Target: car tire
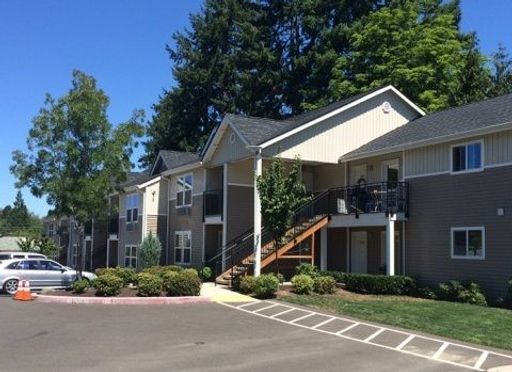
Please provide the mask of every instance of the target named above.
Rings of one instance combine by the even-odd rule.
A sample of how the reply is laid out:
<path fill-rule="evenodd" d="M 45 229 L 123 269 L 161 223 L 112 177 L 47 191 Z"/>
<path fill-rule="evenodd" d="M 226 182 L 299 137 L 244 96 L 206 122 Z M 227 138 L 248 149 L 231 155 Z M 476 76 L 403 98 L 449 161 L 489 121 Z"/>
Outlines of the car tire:
<path fill-rule="evenodd" d="M 8 294 L 13 295 L 16 293 L 18 285 L 18 280 L 16 279 L 10 279 L 6 281 L 3 286 L 3 291 Z"/>

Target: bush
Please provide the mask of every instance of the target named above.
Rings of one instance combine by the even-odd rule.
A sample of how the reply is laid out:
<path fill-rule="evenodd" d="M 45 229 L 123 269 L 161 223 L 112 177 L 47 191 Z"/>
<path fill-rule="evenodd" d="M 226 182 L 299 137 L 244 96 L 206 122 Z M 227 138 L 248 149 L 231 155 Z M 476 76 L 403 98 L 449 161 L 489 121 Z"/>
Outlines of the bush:
<path fill-rule="evenodd" d="M 202 281 L 208 281 L 212 279 L 213 277 L 213 271 L 210 267 L 206 266 L 202 268 L 202 269 L 200 272 L 200 277 Z"/>
<path fill-rule="evenodd" d="M 163 282 L 162 278 L 157 275 L 149 273 L 139 273 L 137 276 L 137 284 L 138 290 L 137 295 L 144 297 L 155 297 L 160 296 L 163 288 Z"/>
<path fill-rule="evenodd" d="M 109 274 L 104 274 L 94 279 L 92 284 L 96 291 L 96 296 L 114 296 L 118 295 L 123 287 L 123 280 L 119 277 L 115 275 Z"/>
<path fill-rule="evenodd" d="M 283 284 L 285 280 L 284 275 L 280 273 L 276 273 L 275 275 L 277 278 L 279 282 L 279 284 Z"/>
<path fill-rule="evenodd" d="M 437 300 L 438 299 L 437 295 L 434 290 L 428 287 L 421 287 L 416 290 L 416 296 L 427 299 Z"/>
<path fill-rule="evenodd" d="M 507 308 L 512 309 L 512 281 L 511 279 L 508 283 L 507 291 L 504 297 L 503 296 L 502 306 L 506 307 Z"/>
<path fill-rule="evenodd" d="M 319 272 L 320 277 L 321 276 L 325 276 L 334 278 L 334 280 L 338 283 L 345 283 L 347 274 L 343 272 L 323 270 Z"/>
<path fill-rule="evenodd" d="M 127 286 L 131 283 L 136 283 L 136 274 L 134 269 L 130 268 L 124 268 L 119 266 L 114 268 L 102 268 L 96 270 L 96 275 L 99 277 L 106 275 L 113 275 L 121 278 L 123 282 L 123 286 Z"/>
<path fill-rule="evenodd" d="M 305 295 L 309 294 L 313 291 L 314 287 L 314 280 L 308 275 L 303 274 L 299 274 L 292 277 L 291 281 L 294 288 L 295 293 L 299 294 L 303 294 Z"/>
<path fill-rule="evenodd" d="M 441 300 L 473 304 L 483 306 L 487 306 L 487 302 L 484 294 L 482 290 L 477 283 L 471 282 L 465 285 L 457 281 L 450 281 L 448 282 L 439 284 L 437 292 L 437 297 Z"/>
<path fill-rule="evenodd" d="M 162 250 L 162 247 L 158 237 L 153 235 L 150 231 L 148 235 L 144 238 L 139 247 L 139 259 L 140 267 L 145 268 L 157 266 L 159 264 Z"/>
<path fill-rule="evenodd" d="M 295 274 L 298 275 L 306 275 L 312 278 L 317 276 L 318 272 L 317 267 L 311 264 L 307 263 L 302 263 L 296 267 L 295 270 Z"/>
<path fill-rule="evenodd" d="M 314 279 L 314 292 L 318 293 L 319 294 L 332 294 L 336 292 L 336 282 L 334 278 L 330 276 L 319 276 L 315 278 Z"/>
<path fill-rule="evenodd" d="M 76 294 L 80 294 L 85 292 L 89 287 L 90 282 L 86 279 L 82 279 L 74 281 L 72 288 L 72 292 Z"/>
<path fill-rule="evenodd" d="M 259 298 L 268 298 L 273 297 L 279 288 L 279 280 L 275 275 L 271 274 L 263 274 L 256 278 L 254 290 L 255 296 Z"/>
<path fill-rule="evenodd" d="M 240 293 L 247 294 L 251 294 L 255 292 L 256 282 L 256 278 L 253 276 L 244 276 L 239 279 L 238 284 L 238 290 Z"/>
<path fill-rule="evenodd" d="M 346 289 L 355 292 L 369 294 L 381 294 L 404 295 L 413 293 L 415 288 L 415 280 L 406 276 L 388 276 L 364 274 L 345 274 L 345 283 Z"/>
<path fill-rule="evenodd" d="M 163 275 L 163 283 L 164 289 L 167 293 L 168 296 L 199 296 L 201 287 L 201 282 L 198 275 L 196 270 L 191 269 L 179 271 L 167 270 Z"/>

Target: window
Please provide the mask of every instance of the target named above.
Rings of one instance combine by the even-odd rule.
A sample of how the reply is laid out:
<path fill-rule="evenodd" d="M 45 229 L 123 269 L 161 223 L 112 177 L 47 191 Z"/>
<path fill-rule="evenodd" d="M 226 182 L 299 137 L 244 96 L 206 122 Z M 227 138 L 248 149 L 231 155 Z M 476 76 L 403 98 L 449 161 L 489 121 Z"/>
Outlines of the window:
<path fill-rule="evenodd" d="M 137 194 L 126 195 L 126 222 L 129 223 L 134 223 L 138 222 L 138 215 L 139 195 Z"/>
<path fill-rule="evenodd" d="M 451 258 L 476 259 L 485 259 L 485 231 L 484 227 L 459 227 L 451 229 Z"/>
<path fill-rule="evenodd" d="M 126 245 L 125 248 L 125 267 L 130 267 L 136 269 L 137 267 L 137 246 L 135 245 Z"/>
<path fill-rule="evenodd" d="M 175 263 L 182 264 L 191 264 L 191 231 L 176 231 L 175 236 Z"/>
<path fill-rule="evenodd" d="M 56 271 L 60 271 L 64 268 L 62 266 L 55 262 L 46 260 L 41 260 L 43 261 L 40 261 L 42 271 L 43 270 Z"/>
<path fill-rule="evenodd" d="M 14 262 L 5 267 L 5 269 L 10 270 L 15 270 L 17 267 L 19 263 L 20 262 Z"/>
<path fill-rule="evenodd" d="M 48 236 L 51 237 L 54 235 L 54 224 L 52 223 L 51 222 L 48 226 Z"/>
<path fill-rule="evenodd" d="M 190 173 L 189 175 L 185 175 L 177 177 L 177 187 L 176 206 L 179 207 L 190 206 L 192 203 L 193 176 Z"/>
<path fill-rule="evenodd" d="M 40 268 L 39 261 L 35 260 L 27 260 L 25 261 L 21 261 L 19 264 L 17 268 L 21 270 L 40 270 Z"/>
<path fill-rule="evenodd" d="M 482 141 L 452 146 L 452 173 L 474 171 L 482 169 Z"/>

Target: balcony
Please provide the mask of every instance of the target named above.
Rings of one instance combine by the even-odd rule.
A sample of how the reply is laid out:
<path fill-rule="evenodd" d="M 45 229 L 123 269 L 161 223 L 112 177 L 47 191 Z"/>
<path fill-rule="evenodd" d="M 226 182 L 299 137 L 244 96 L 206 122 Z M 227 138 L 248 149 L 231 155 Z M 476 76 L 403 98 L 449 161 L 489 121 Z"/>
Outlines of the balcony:
<path fill-rule="evenodd" d="M 222 221 L 223 203 L 223 192 L 222 189 L 206 191 L 203 194 L 203 222 L 209 217 L 219 217 Z"/>
<path fill-rule="evenodd" d="M 382 213 L 388 216 L 393 216 L 397 214 L 403 214 L 404 218 L 408 216 L 409 192 L 407 182 L 382 182 L 380 183 L 364 184 L 352 186 L 330 189 L 329 202 L 330 215 L 355 215 L 357 219 L 361 214 L 371 214 Z"/>

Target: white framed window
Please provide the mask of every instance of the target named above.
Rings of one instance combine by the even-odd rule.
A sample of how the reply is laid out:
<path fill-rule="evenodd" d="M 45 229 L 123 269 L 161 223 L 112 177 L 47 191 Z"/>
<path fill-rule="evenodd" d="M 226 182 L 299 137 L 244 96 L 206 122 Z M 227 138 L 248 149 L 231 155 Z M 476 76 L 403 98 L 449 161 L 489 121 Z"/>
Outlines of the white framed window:
<path fill-rule="evenodd" d="M 453 145 L 451 147 L 451 173 L 462 173 L 479 171 L 483 169 L 483 141 L 477 141 Z"/>
<path fill-rule="evenodd" d="M 54 223 L 49 223 L 48 228 L 48 236 L 51 237 L 55 234 L 55 230 Z"/>
<path fill-rule="evenodd" d="M 130 267 L 136 269 L 137 267 L 137 246 L 135 245 L 125 245 L 125 267 Z"/>
<path fill-rule="evenodd" d="M 138 222 L 138 213 L 139 199 L 139 195 L 136 193 L 132 194 L 130 194 L 126 196 L 126 220 L 127 224 L 135 223 Z"/>
<path fill-rule="evenodd" d="M 456 259 L 485 259 L 485 227 L 455 227 L 451 229 L 451 258 Z"/>
<path fill-rule="evenodd" d="M 180 264 L 191 264 L 191 231 L 175 231 L 175 263 Z"/>
<path fill-rule="evenodd" d="M 185 174 L 187 175 L 177 176 L 177 188 L 176 203 L 176 207 L 183 207 L 192 205 L 192 200 L 193 178 L 193 174 Z"/>

